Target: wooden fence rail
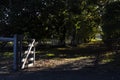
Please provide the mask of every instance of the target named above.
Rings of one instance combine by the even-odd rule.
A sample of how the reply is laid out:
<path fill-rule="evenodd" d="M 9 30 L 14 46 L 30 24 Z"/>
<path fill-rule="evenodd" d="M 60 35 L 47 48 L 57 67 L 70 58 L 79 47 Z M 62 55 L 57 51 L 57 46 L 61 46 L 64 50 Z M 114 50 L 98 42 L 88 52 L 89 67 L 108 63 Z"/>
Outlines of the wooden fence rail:
<path fill-rule="evenodd" d="M 13 70 L 16 71 L 20 69 L 24 69 L 29 56 L 32 51 L 33 53 L 32 58 L 31 58 L 34 65 L 35 59 L 35 45 L 34 47 L 35 43 L 35 39 L 32 39 L 32 43 L 30 43 L 30 44 L 27 51 L 24 52 L 28 52 L 26 54 L 26 58 L 25 56 L 24 61 L 23 63 L 22 60 L 24 54 L 22 54 L 22 36 L 20 35 L 13 35 L 15 36 L 11 38 L 5 37 L 0 37 L 0 41 L 5 42 L 13 42 Z"/>
<path fill-rule="evenodd" d="M 21 61 L 17 58 L 21 56 L 17 56 L 21 54 L 21 49 L 20 49 L 22 45 L 21 44 L 21 40 L 22 42 L 21 37 L 22 36 L 14 35 L 15 36 L 11 38 L 5 37 L 0 37 L 0 41 L 5 42 L 13 42 L 13 55 L 14 53 L 13 60 L 13 70 L 16 71 L 19 69 L 19 64 L 17 64 Z M 18 45 L 19 45 L 19 46 L 18 47 Z"/>

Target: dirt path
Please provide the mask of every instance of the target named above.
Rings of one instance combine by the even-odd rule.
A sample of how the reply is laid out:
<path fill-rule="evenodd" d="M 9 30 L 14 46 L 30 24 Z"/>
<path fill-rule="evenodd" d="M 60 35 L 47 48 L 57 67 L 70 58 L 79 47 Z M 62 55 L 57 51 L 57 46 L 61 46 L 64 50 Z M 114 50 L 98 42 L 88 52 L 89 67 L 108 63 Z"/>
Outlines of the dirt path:
<path fill-rule="evenodd" d="M 25 71 L 39 71 L 37 70 L 46 71 L 59 71 L 74 70 L 78 70 L 86 66 L 90 66 L 91 65 L 92 67 L 94 60 L 92 58 L 86 57 L 79 57 L 75 58 L 66 58 L 52 59 L 43 59 L 36 61 L 35 66 L 33 68 L 25 69 Z"/>
<path fill-rule="evenodd" d="M 101 68 L 100 66 L 96 67 L 92 66 L 95 64 L 93 64 L 93 60 L 92 58 L 84 57 L 78 57 L 80 58 L 76 58 L 66 59 L 67 58 L 61 59 L 46 59 L 40 60 L 36 62 L 36 66 L 33 68 L 26 69 L 23 71 L 18 72 L 10 74 L 4 75 L 0 75 L 0 80 L 120 80 L 120 69 L 119 71 L 117 70 L 110 70 L 106 68 Z"/>
<path fill-rule="evenodd" d="M 41 50 L 39 54 L 36 54 L 36 56 L 37 56 L 35 65 L 33 68 L 29 68 L 18 72 L 14 72 L 10 74 L 0 74 L 0 80 L 120 80 L 120 65 L 116 65 L 119 64 L 119 57 L 117 53 L 118 60 L 116 57 L 112 62 L 111 59 L 114 55 L 110 53 L 106 53 L 106 50 L 103 48 L 92 46 L 92 49 L 89 45 L 88 48 L 58 48 L 50 50 L 49 49 L 43 50 Z M 99 58 L 103 59 L 105 63 L 104 64 L 100 63 L 98 63 L 99 62 Z M 96 66 L 96 61 L 97 63 L 97 65 Z M 105 61 L 104 59 L 105 57 Z"/>

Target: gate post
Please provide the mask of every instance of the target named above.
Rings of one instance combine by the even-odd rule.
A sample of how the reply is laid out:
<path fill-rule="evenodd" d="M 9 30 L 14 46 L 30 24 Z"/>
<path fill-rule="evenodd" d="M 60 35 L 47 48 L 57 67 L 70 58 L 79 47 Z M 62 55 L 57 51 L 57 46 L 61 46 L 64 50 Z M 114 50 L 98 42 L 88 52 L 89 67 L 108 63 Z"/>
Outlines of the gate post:
<path fill-rule="evenodd" d="M 17 52 L 17 59 L 18 63 L 17 61 L 18 69 L 21 69 L 22 64 L 21 66 L 22 56 L 22 35 L 18 35 L 17 42 L 17 49 L 18 47 Z"/>
<path fill-rule="evenodd" d="M 13 59 L 14 57 L 13 64 L 13 70 L 16 71 L 20 69 L 21 67 L 21 60 L 22 46 L 22 36 L 20 35 L 14 35 L 14 42 L 13 40 L 14 46 L 14 51 L 13 49 L 14 53 Z"/>
<path fill-rule="evenodd" d="M 17 69 L 17 35 L 14 35 L 14 42 L 13 40 L 14 45 L 13 52 L 14 52 L 13 59 L 13 70 L 16 71 L 17 71 L 18 67 Z"/>

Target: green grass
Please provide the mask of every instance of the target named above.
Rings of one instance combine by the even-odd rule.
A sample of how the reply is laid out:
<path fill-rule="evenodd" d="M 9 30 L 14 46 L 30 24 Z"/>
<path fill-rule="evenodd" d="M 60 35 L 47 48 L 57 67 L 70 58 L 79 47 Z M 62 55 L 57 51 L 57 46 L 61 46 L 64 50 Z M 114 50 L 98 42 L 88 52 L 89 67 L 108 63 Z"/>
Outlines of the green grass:
<path fill-rule="evenodd" d="M 1 59 L 5 58 L 3 59 L 7 58 L 5 59 L 9 58 L 13 58 L 13 52 L 1 52 L 0 55 Z"/>
<path fill-rule="evenodd" d="M 13 56 L 13 52 L 5 52 L 4 55 L 4 57 L 8 58 L 12 58 Z"/>
<path fill-rule="evenodd" d="M 54 57 L 56 55 L 52 53 L 47 53 L 46 56 L 49 57 Z"/>

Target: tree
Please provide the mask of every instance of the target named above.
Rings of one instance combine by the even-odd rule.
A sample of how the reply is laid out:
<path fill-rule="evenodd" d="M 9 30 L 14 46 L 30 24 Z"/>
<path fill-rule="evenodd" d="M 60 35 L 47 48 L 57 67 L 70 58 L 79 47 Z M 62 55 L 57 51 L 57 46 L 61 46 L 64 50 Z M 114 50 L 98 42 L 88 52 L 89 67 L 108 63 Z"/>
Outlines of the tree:
<path fill-rule="evenodd" d="M 120 21 L 120 9 L 119 11 L 120 5 L 120 1 L 114 1 L 116 2 L 111 2 L 105 6 L 105 14 L 103 16 L 103 24 L 102 28 L 104 33 L 104 39 L 105 43 L 109 44 L 110 45 L 111 45 L 115 42 L 111 42 L 111 38 L 112 40 L 119 39 L 120 33 L 120 27 L 119 29 Z"/>
<path fill-rule="evenodd" d="M 71 37 L 71 43 L 72 45 L 77 44 L 76 41 L 77 37 L 81 40 L 89 41 L 90 39 L 94 37 L 94 36 L 97 31 L 97 29 L 100 24 L 99 6 L 98 7 L 97 1 L 100 1 L 98 0 L 92 0 L 94 1 L 88 0 L 28 0 L 8 0 L 12 2 L 8 2 L 7 6 L 6 6 L 0 9 L 2 10 L 6 10 L 0 14 L 2 16 L 0 20 L 1 20 L 1 24 L 4 26 L 9 26 L 7 27 L 3 27 L 8 30 L 9 34 L 23 34 L 28 36 L 33 37 L 39 40 L 41 39 L 54 38 L 59 39 L 60 44 L 65 45 L 65 41 L 67 37 Z M 1 28 L 1 31 L 5 29 Z M 4 3 L 3 5 L 5 5 Z M 19 5 L 20 3 L 20 7 Z"/>
<path fill-rule="evenodd" d="M 98 28 L 100 25 L 101 18 L 99 14 L 99 5 L 97 4 L 97 0 L 96 1 L 86 0 L 82 0 L 80 6 L 81 13 L 82 14 L 78 15 L 78 18 L 76 24 L 75 23 L 77 30 L 78 28 L 77 33 L 82 42 L 88 42 L 93 38 L 95 37 L 95 34 L 99 32 Z"/>

